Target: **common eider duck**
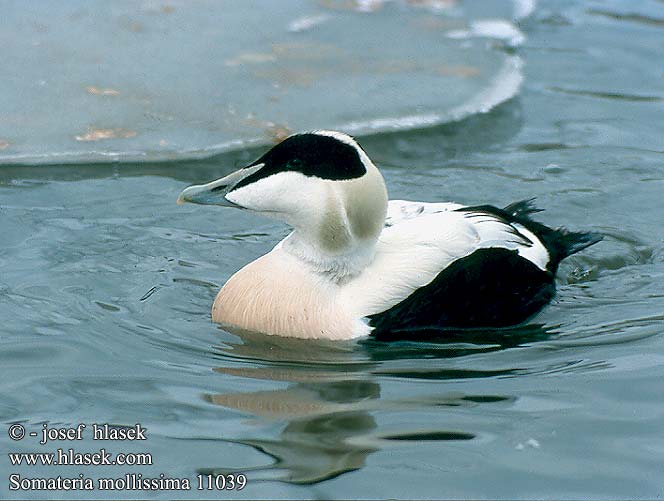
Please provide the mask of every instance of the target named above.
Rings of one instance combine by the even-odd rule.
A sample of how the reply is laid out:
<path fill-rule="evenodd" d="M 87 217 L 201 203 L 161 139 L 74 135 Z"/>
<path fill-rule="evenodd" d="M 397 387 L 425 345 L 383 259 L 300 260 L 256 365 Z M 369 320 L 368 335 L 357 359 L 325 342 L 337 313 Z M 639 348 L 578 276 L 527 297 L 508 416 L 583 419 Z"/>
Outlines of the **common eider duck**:
<path fill-rule="evenodd" d="M 212 320 L 228 328 L 280 336 L 342 340 L 364 336 L 389 337 L 391 333 L 433 329 L 499 328 L 524 323 L 550 302 L 555 292 L 554 276 L 561 260 L 601 240 L 599 235 L 550 228 L 531 219 L 530 215 L 537 211 L 528 200 L 498 208 L 488 205 L 465 206 L 455 203 L 432 203 L 389 200 L 382 175 L 355 139 L 341 132 L 319 130 L 290 136 L 249 165 L 208 184 L 189 186 L 179 196 L 177 201 L 236 208 L 284 221 L 293 231 L 269 252 L 236 272 L 219 291 L 212 308 Z"/>

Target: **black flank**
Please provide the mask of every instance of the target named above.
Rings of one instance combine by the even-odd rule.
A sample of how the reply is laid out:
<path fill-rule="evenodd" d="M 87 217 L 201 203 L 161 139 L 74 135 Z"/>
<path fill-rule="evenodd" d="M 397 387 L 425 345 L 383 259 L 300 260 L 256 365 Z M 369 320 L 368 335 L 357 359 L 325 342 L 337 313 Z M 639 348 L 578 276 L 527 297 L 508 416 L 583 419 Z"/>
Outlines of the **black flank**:
<path fill-rule="evenodd" d="M 535 314 L 553 298 L 555 291 L 553 272 L 542 270 L 529 261 L 519 256 L 516 251 L 498 248 L 478 249 L 472 254 L 455 261 L 445 269 L 429 284 L 417 290 L 407 298 L 386 311 L 370 317 L 370 325 L 374 328 L 373 335 L 379 338 L 390 338 L 390 333 L 415 328 L 430 327 L 459 328 L 504 327 L 521 323 Z"/>

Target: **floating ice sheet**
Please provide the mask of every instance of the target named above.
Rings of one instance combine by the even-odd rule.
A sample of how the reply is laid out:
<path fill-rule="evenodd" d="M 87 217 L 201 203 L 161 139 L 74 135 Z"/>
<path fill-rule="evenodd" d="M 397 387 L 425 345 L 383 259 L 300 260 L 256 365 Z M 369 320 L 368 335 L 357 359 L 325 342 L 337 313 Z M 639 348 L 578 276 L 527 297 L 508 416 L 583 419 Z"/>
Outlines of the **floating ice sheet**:
<path fill-rule="evenodd" d="M 521 81 L 520 59 L 501 50 L 499 38 L 486 33 L 454 39 L 448 33 L 471 33 L 483 16 L 477 2 L 454 0 L 381 1 L 377 0 L 253 0 L 231 1 L 208 0 L 132 1 L 70 0 L 66 2 L 3 1 L 0 22 L 0 56 L 4 66 L 0 83 L 0 164 L 158 160 L 203 157 L 231 149 L 273 141 L 293 131 L 330 127 L 357 134 L 433 125 L 487 110 L 516 94 Z M 518 14 L 518 3 L 494 1 L 486 17 L 508 23 Z"/>

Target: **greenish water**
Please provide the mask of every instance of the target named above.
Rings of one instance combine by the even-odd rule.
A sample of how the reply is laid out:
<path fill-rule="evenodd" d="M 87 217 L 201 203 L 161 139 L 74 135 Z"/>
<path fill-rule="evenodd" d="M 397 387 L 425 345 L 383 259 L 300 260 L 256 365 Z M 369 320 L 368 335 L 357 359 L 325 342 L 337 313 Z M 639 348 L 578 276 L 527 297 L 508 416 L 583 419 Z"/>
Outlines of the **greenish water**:
<path fill-rule="evenodd" d="M 502 333 L 435 344 L 358 342 L 328 343 L 230 335 L 209 322 L 209 310 L 217 290 L 236 269 L 269 250 L 288 230 L 280 225 L 232 210 L 174 205 L 178 192 L 186 185 L 220 176 L 254 157 L 261 150 L 241 151 L 206 160 L 171 163 L 0 168 L 0 420 L 5 428 L 18 421 L 29 431 L 87 423 L 143 424 L 149 438 L 141 443 L 55 442 L 42 447 L 34 437 L 12 442 L 4 429 L 0 435 L 3 452 L 51 452 L 60 447 L 83 451 L 150 452 L 153 466 L 11 466 L 7 456 L 0 459 L 0 496 L 4 498 L 178 497 L 297 498 L 663 498 L 664 416 L 662 381 L 664 374 L 664 146 L 664 68 L 660 54 L 664 37 L 664 4 L 660 1 L 587 2 L 560 0 L 544 3 L 520 25 L 528 40 L 515 50 L 525 60 L 524 83 L 519 96 L 487 113 L 435 128 L 363 137 L 360 142 L 384 173 L 392 198 L 502 204 L 534 196 L 545 211 L 538 216 L 546 224 L 605 233 L 605 241 L 563 262 L 558 275 L 558 298 L 527 326 Z M 197 473 L 245 472 L 248 485 L 241 491 L 10 492 L 7 477 L 13 472 L 25 477 L 120 477 L 131 472 L 195 480 Z"/>

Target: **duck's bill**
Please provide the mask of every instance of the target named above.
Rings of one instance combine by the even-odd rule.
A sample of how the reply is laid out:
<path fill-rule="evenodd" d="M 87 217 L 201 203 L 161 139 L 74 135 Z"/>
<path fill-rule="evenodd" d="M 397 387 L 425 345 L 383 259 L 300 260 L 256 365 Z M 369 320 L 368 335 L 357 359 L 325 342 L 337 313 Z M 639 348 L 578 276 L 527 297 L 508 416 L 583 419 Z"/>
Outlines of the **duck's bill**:
<path fill-rule="evenodd" d="M 206 205 L 215 205 L 229 207 L 242 208 L 241 206 L 232 202 L 225 197 L 240 181 L 249 176 L 261 168 L 264 164 L 256 164 L 236 171 L 224 177 L 206 184 L 189 186 L 181 192 L 177 200 L 178 205 L 185 203 L 190 203 Z"/>

